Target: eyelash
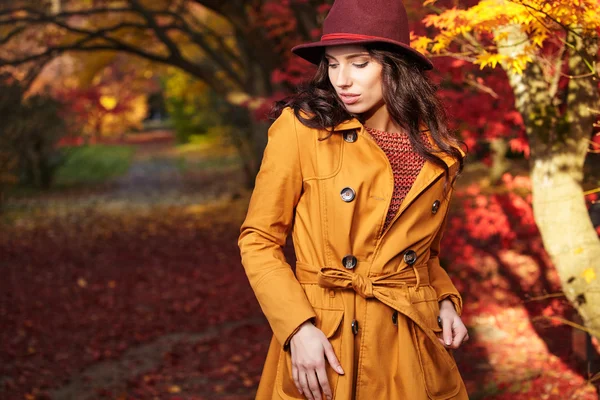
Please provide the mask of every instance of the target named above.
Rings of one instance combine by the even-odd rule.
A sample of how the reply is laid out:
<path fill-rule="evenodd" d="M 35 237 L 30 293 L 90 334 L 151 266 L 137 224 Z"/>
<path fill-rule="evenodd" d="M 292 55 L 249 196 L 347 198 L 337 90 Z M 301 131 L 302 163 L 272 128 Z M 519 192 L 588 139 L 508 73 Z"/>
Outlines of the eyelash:
<path fill-rule="evenodd" d="M 363 68 L 367 66 L 369 62 L 368 61 L 362 64 L 351 64 L 354 66 L 358 68 Z M 329 67 L 332 68 L 336 67 L 338 65 L 336 64 L 329 64 Z"/>

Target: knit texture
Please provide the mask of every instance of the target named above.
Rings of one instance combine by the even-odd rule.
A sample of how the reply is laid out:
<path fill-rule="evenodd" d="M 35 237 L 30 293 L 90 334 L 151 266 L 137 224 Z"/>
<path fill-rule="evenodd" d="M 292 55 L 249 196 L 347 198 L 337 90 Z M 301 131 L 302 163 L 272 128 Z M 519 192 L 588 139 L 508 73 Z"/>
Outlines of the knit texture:
<path fill-rule="evenodd" d="M 393 172 L 394 180 L 394 188 L 391 201 L 384 225 L 383 230 L 387 228 L 394 218 L 419 173 L 424 165 L 425 159 L 415 151 L 409 140 L 408 134 L 402 133 L 388 132 L 366 127 L 366 129 L 371 136 L 388 157 Z M 427 137 L 425 133 L 421 133 L 424 143 L 429 144 Z"/>

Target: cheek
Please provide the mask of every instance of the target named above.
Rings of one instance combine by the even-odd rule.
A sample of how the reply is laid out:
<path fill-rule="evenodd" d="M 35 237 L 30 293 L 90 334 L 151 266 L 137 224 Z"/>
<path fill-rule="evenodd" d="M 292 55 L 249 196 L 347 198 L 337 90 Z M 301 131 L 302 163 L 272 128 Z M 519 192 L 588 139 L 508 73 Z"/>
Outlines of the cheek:
<path fill-rule="evenodd" d="M 332 85 L 335 85 L 336 79 L 336 70 L 334 69 L 329 68 L 328 71 L 328 76 L 329 80 Z"/>
<path fill-rule="evenodd" d="M 383 98 L 382 85 L 381 79 L 378 77 L 372 81 L 371 84 L 372 91 L 372 95 L 375 101 L 379 101 Z"/>
<path fill-rule="evenodd" d="M 377 102 L 383 98 L 382 90 L 382 86 L 380 78 L 378 76 L 374 76 L 364 82 L 364 87 L 368 94 L 369 99 L 375 102 Z"/>

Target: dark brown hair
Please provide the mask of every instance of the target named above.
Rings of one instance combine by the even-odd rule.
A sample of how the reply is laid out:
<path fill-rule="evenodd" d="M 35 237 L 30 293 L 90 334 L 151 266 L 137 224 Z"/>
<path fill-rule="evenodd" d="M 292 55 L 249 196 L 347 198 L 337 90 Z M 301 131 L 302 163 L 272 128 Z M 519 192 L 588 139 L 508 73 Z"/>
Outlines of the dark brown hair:
<path fill-rule="evenodd" d="M 383 98 L 393 121 L 408 133 L 409 138 L 416 151 L 427 160 L 445 169 L 446 187 L 450 178 L 448 165 L 422 140 L 419 127 L 421 122 L 428 126 L 432 138 L 439 149 L 459 162 L 459 167 L 452 180 L 452 184 L 464 167 L 463 157 L 457 147 L 464 144 L 451 133 L 447 125 L 447 116 L 444 106 L 436 94 L 437 86 L 431 82 L 420 66 L 414 59 L 383 44 L 382 43 L 364 45 L 372 58 L 382 65 L 382 76 Z M 276 102 L 269 115 L 271 119 L 276 119 L 285 107 L 291 107 L 299 120 L 307 127 L 331 131 L 328 136 L 319 140 L 328 139 L 333 133 L 333 128 L 340 123 L 354 117 L 364 124 L 364 120 L 360 114 L 352 114 L 348 112 L 339 98 L 328 77 L 328 61 L 324 55 L 312 80 L 299 85 L 295 94 Z M 300 111 L 304 112 L 309 118 L 302 117 Z"/>

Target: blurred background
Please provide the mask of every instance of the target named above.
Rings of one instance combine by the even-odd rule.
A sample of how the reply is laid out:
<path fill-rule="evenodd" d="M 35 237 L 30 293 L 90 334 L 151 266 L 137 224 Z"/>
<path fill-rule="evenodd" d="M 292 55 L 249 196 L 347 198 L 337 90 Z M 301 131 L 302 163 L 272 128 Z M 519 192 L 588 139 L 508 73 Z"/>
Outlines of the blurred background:
<path fill-rule="evenodd" d="M 0 0 L 0 399 L 253 399 L 271 334 L 243 271 L 236 242 L 266 141 L 268 109 L 314 72 L 314 68 L 288 51 L 295 44 L 320 38 L 321 22 L 334 1 L 328 0 Z M 415 47 L 432 58 L 437 69 L 430 74 L 449 110 L 452 127 L 470 148 L 467 165 L 458 182 L 442 247 L 443 263 L 465 299 L 464 317 L 472 339 L 455 354 L 472 399 L 597 399 L 600 384 L 598 346 L 600 335 L 600 188 L 600 103 L 598 55 L 600 4 L 597 0 L 406 0 Z M 291 263 L 294 254 L 289 242 L 285 249 Z"/>

